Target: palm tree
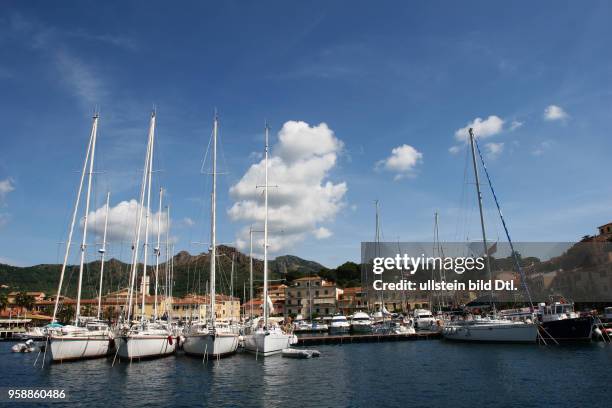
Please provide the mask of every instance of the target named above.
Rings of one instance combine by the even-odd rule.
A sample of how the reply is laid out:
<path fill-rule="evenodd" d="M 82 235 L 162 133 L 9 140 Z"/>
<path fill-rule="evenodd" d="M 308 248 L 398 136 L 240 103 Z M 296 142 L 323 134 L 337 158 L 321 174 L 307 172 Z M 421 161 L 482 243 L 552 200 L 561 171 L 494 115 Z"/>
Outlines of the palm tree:
<path fill-rule="evenodd" d="M 25 316 L 27 319 L 27 311 L 32 309 L 34 307 L 35 301 L 34 297 L 30 295 L 27 292 L 23 291 L 17 294 L 15 298 L 15 305 L 19 307 L 20 307 L 22 313 L 23 312 L 25 308 Z"/>

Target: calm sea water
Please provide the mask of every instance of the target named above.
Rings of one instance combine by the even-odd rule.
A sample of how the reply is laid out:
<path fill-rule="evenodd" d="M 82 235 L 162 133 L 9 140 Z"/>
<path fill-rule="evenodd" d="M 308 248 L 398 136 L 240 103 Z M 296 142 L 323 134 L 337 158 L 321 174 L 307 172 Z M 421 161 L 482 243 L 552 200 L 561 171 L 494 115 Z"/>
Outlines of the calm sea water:
<path fill-rule="evenodd" d="M 10 353 L 11 343 L 0 343 L 0 387 L 32 387 L 66 389 L 72 406 L 103 407 L 108 408 L 112 406 L 183 407 L 205 406 L 222 407 L 244 406 L 249 407 L 442 407 L 560 407 L 603 406 L 610 403 L 606 398 L 611 382 L 612 346 L 598 343 L 577 346 L 545 347 L 533 345 L 499 345 L 451 343 L 440 340 L 374 343 L 318 346 L 322 357 L 308 360 L 287 359 L 277 356 L 256 360 L 254 356 L 246 353 L 206 364 L 182 354 L 161 359 L 129 364 L 124 362 L 112 367 L 108 359 L 48 365 L 43 369 L 32 367 L 36 354 Z M 27 406 L 31 403 L 18 403 L 17 407 Z"/>

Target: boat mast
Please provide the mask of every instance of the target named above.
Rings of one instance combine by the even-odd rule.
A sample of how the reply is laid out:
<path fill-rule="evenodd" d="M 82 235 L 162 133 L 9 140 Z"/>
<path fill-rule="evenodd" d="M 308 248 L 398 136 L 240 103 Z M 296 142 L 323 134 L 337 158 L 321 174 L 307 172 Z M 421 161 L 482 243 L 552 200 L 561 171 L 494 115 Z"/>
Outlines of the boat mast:
<path fill-rule="evenodd" d="M 159 194 L 158 221 L 157 232 L 157 244 L 154 250 L 155 260 L 155 280 L 154 303 L 154 321 L 158 320 L 158 301 L 157 303 L 158 295 L 158 280 L 159 268 L 160 246 L 161 224 L 162 205 L 163 191 L 160 187 Z"/>
<path fill-rule="evenodd" d="M 379 215 L 379 200 L 375 200 L 375 211 L 376 209 L 375 221 L 376 225 L 375 226 L 375 256 L 379 256 L 380 246 L 380 238 Z M 384 308 L 384 291 L 380 290 L 380 301 L 381 305 L 380 308 L 383 324 L 385 319 Z M 382 281 L 382 274 L 381 279 Z"/>
<path fill-rule="evenodd" d="M 230 305 L 233 300 L 234 294 L 234 280 L 235 260 L 235 250 L 232 254 L 231 272 L 230 275 Z"/>
<path fill-rule="evenodd" d="M 268 151 L 269 127 L 266 122 L 265 129 L 265 174 L 264 197 L 264 206 L 265 210 L 264 221 L 264 241 L 263 245 L 264 253 L 264 282 L 263 293 L 264 315 L 264 328 L 268 330 L 268 316 L 269 314 L 267 298 L 268 300 Z"/>
<path fill-rule="evenodd" d="M 491 270 L 489 257 L 488 253 L 488 249 L 484 219 L 482 200 L 482 194 L 480 188 L 478 169 L 475 153 L 474 140 L 474 135 L 473 130 L 471 127 L 469 130 L 469 135 L 471 147 L 473 167 L 477 192 L 481 225 L 482 234 L 484 251 L 484 255 L 486 259 L 486 264 L 487 270 L 489 277 L 490 283 L 492 280 L 492 274 Z M 495 306 L 493 298 L 493 289 L 491 288 L 490 292 L 491 302 L 491 306 L 494 313 L 495 313 Z"/>
<path fill-rule="evenodd" d="M 210 307 L 211 325 L 214 330 L 216 313 L 215 306 L 216 308 L 216 176 L 217 146 L 218 124 L 218 117 L 215 111 L 213 130 L 213 146 L 212 181 L 211 204 L 211 237 L 210 260 Z"/>
<path fill-rule="evenodd" d="M 171 321 L 171 313 L 172 309 L 170 306 L 172 299 L 172 295 L 171 290 L 172 284 L 171 267 L 170 269 L 171 259 L 169 239 L 170 219 L 170 208 L 169 204 L 166 208 L 166 241 L 165 245 L 166 249 L 165 275 L 165 306 L 167 314 L 168 321 Z M 170 303 L 169 303 L 167 299 L 170 299 Z"/>
<path fill-rule="evenodd" d="M 154 127 L 151 136 L 151 143 L 149 155 L 149 161 L 147 175 L 147 201 L 145 217 L 145 235 L 143 259 L 142 295 L 141 318 L 141 322 L 144 322 L 145 318 L 145 304 L 146 294 L 149 288 L 145 286 L 147 282 L 147 262 L 149 241 L 148 243 L 150 207 L 151 195 L 152 172 L 153 162 L 154 139 Z"/>
<path fill-rule="evenodd" d="M 249 231 L 250 243 L 249 262 L 249 279 L 250 283 L 249 290 L 250 312 L 250 320 L 252 323 L 253 315 L 253 230 L 251 224 Z"/>
<path fill-rule="evenodd" d="M 80 182 L 74 206 L 70 228 L 63 262 L 61 270 L 57 293 L 55 301 L 52 323 L 56 323 L 57 322 L 56 318 L 58 310 L 61 291 L 71 245 L 72 243 L 72 238 L 81 195 L 85 175 L 94 136 L 95 130 L 97 127 L 98 114 L 94 114 L 92 128 L 85 158 L 81 174 Z"/>
<path fill-rule="evenodd" d="M 146 156 L 144 165 L 139 204 L 136 231 L 136 238 L 132 250 L 132 267 L 130 275 L 130 287 L 128 299 L 128 310 L 126 320 L 130 323 L 132 314 L 134 290 L 135 280 L 138 268 L 138 257 L 140 241 L 140 237 L 142 222 L 142 213 L 144 205 L 144 197 L 146 189 L 147 177 L 150 159 L 149 158 L 152 149 L 152 145 L 155 123 L 155 112 L 152 112 L 149 130 Z"/>
<path fill-rule="evenodd" d="M 83 221 L 83 232 L 82 241 L 80 249 L 81 252 L 78 281 L 77 298 L 75 320 L 75 324 L 78 325 L 79 319 L 81 314 L 80 311 L 82 284 L 85 257 L 87 242 L 86 244 L 88 224 L 88 216 L 90 204 L 91 188 L 93 173 L 94 159 L 96 142 L 98 117 L 97 114 L 94 118 L 93 135 L 89 165 L 88 181 L 86 197 L 85 213 Z"/>
<path fill-rule="evenodd" d="M 106 203 L 105 221 L 104 226 L 102 247 L 99 251 L 101 257 L 100 276 L 99 289 L 98 300 L 98 304 L 97 319 L 100 320 L 101 316 L 101 302 L 102 296 L 103 278 L 105 257 L 107 232 L 108 222 L 109 208 L 110 192 L 107 192 Z"/>

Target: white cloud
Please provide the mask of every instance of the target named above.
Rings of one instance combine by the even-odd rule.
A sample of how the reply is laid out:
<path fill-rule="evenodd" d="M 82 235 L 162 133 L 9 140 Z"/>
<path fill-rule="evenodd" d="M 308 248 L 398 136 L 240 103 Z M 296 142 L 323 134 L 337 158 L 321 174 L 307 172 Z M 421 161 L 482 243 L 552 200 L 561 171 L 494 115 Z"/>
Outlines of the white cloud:
<path fill-rule="evenodd" d="M 423 154 L 410 145 L 406 144 L 393 148 L 389 157 L 378 162 L 376 166 L 377 168 L 381 168 L 396 173 L 395 180 L 398 180 L 406 176 L 412 175 L 415 168 L 423 160 Z"/>
<path fill-rule="evenodd" d="M 555 105 L 550 105 L 544 109 L 544 119 L 548 121 L 565 120 L 568 116 L 568 115 L 562 107 Z"/>
<path fill-rule="evenodd" d="M 314 236 L 318 239 L 324 239 L 328 238 L 332 236 L 332 232 L 328 229 L 324 227 L 321 227 L 313 231 Z"/>
<path fill-rule="evenodd" d="M 89 65 L 80 59 L 70 54 L 64 50 L 58 50 L 55 55 L 57 67 L 66 85 L 72 88 L 73 93 L 80 98 L 84 105 L 90 108 L 96 104 L 99 104 L 105 98 L 106 94 L 105 88 L 100 80 Z"/>
<path fill-rule="evenodd" d="M 11 178 L 7 178 L 3 180 L 0 180 L 0 202 L 4 201 L 4 200 L 7 194 L 13 191 L 14 191 L 15 187 L 12 179 Z"/>
<path fill-rule="evenodd" d="M 504 148 L 504 143 L 495 143 L 491 142 L 486 144 L 485 143 L 485 147 L 488 155 L 493 158 L 497 157 L 497 156 L 503 152 Z"/>
<path fill-rule="evenodd" d="M 531 154 L 535 156 L 540 156 L 542 155 L 553 146 L 553 142 L 549 140 L 540 143 L 532 150 Z"/>
<path fill-rule="evenodd" d="M 137 224 L 138 210 L 140 206 L 136 200 L 133 199 L 129 201 L 122 201 L 115 206 L 110 208 L 108 218 L 107 242 L 119 242 L 123 241 L 132 242 L 134 238 Z M 99 237 L 103 235 L 106 212 L 106 207 L 105 205 L 89 213 L 88 225 L 91 232 Z M 150 242 L 154 243 L 156 239 L 158 228 L 158 213 L 149 212 L 149 236 Z M 164 211 L 161 215 L 160 232 L 164 240 L 167 227 L 166 213 Z M 145 225 L 144 218 L 145 214 L 143 210 L 143 219 L 141 233 L 141 242 L 143 242 Z M 83 224 L 83 220 L 81 220 L 81 227 Z"/>
<path fill-rule="evenodd" d="M 513 120 L 510 125 L 509 131 L 513 131 L 517 129 L 518 129 L 524 125 L 524 122 L 519 121 L 515 120 Z"/>
<path fill-rule="evenodd" d="M 469 128 L 473 128 L 475 137 L 482 139 L 498 134 L 503 130 L 504 120 L 495 115 L 490 115 L 487 119 L 483 120 L 482 118 L 478 117 L 464 127 L 455 131 L 455 139 L 459 141 L 467 141 L 469 136 L 468 132 Z"/>
<path fill-rule="evenodd" d="M 455 145 L 453 146 L 452 146 L 448 149 L 449 153 L 454 154 L 452 155 L 459 153 L 462 149 L 462 147 L 460 146 Z"/>
<path fill-rule="evenodd" d="M 195 225 L 195 221 L 189 217 L 185 217 L 184 219 L 183 217 L 183 224 L 188 227 L 191 227 Z"/>
<path fill-rule="evenodd" d="M 302 121 L 287 121 L 278 134 L 279 140 L 272 150 L 269 160 L 269 184 L 280 186 L 269 190 L 269 207 L 268 214 L 270 232 L 269 239 L 270 251 L 276 251 L 290 247 L 306 238 L 306 234 L 320 232 L 320 224 L 332 220 L 344 204 L 343 199 L 348 187 L 345 182 L 335 183 L 327 180 L 343 147 L 342 141 L 335 137 L 334 132 L 324 123 L 312 127 Z M 256 189 L 256 185 L 262 185 L 264 181 L 264 160 L 252 165 L 238 182 L 230 188 L 230 193 L 235 201 L 228 213 L 232 220 L 254 224 L 260 229 L 264 219 L 264 209 L 261 189 Z M 248 228 L 244 228 L 239 232 L 236 242 L 240 249 L 248 248 Z M 254 237 L 254 248 L 260 248 L 262 244 L 261 233 Z"/>

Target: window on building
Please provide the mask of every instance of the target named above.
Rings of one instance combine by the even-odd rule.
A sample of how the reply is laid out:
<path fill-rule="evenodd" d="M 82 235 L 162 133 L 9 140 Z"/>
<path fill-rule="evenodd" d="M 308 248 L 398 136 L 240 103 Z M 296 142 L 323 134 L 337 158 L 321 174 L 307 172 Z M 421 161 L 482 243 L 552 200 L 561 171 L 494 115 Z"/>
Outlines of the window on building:
<path fill-rule="evenodd" d="M 319 297 L 319 291 L 317 291 L 319 290 L 315 291 L 315 296 L 318 297 Z"/>
<path fill-rule="evenodd" d="M 326 315 L 329 314 L 329 309 L 327 308 L 325 308 L 325 313 Z"/>

